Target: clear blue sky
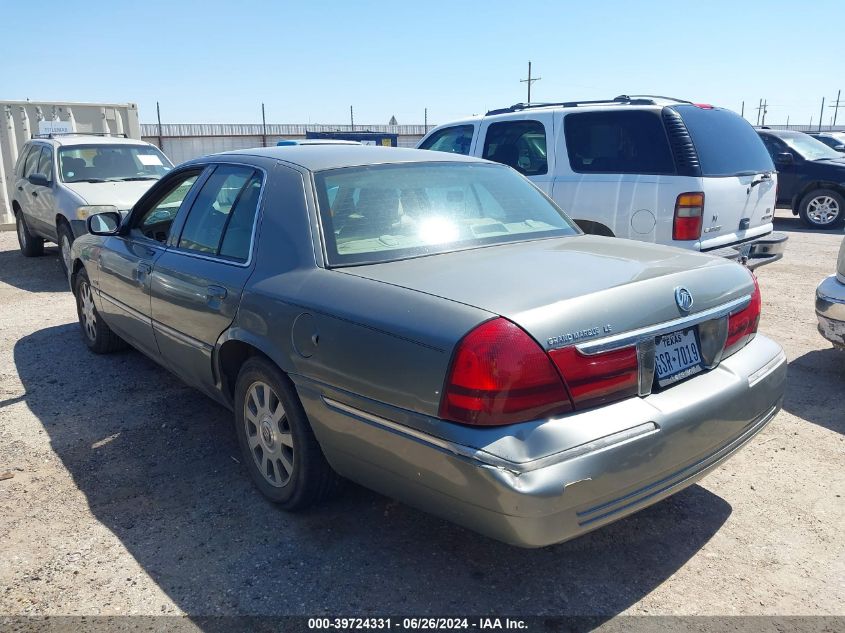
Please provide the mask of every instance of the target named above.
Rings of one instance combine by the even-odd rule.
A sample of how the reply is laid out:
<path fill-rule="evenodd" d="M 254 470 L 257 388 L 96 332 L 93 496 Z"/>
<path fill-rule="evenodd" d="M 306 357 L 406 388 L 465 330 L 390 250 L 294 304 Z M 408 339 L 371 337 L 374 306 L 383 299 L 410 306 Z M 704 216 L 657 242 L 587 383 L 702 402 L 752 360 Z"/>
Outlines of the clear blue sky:
<path fill-rule="evenodd" d="M 668 3 L 664 0 L 553 2 L 546 3 L 483 1 L 304 2 L 236 0 L 40 2 L 34 10 L 29 3 L 4 0 L 0 61 L 3 69 L 0 99 L 138 102 L 143 122 L 155 122 L 155 101 L 161 101 L 163 122 L 260 122 L 260 102 L 265 102 L 268 122 L 346 123 L 353 104 L 357 123 L 386 123 L 393 114 L 400 123 L 422 123 L 425 106 L 433 124 L 524 100 L 527 61 L 532 59 L 538 81 L 531 94 L 534 101 L 612 97 L 623 92 L 663 94 L 739 109 L 745 99 L 747 118 L 755 121 L 758 99 L 766 98 L 770 104 L 767 122 L 817 123 L 822 96 L 829 102 L 845 84 L 843 37 L 845 30 L 845 1 L 832 0 L 804 3 L 769 0 L 765 2 L 721 1 Z M 834 111 L 825 107 L 825 124 Z"/>

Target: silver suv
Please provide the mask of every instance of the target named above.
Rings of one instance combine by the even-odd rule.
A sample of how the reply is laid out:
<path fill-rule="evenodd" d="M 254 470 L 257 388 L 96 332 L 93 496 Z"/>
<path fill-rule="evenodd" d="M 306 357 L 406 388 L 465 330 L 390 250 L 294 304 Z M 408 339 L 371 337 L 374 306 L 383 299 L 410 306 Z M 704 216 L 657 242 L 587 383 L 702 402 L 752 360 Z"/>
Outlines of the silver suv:
<path fill-rule="evenodd" d="M 737 114 L 725 109 L 666 97 L 645 95 L 621 96 L 609 100 L 519 104 L 434 128 L 418 143 L 417 148 L 473 155 L 508 165 L 524 175 L 565 210 L 588 233 L 670 245 L 746 261 L 752 268 L 782 258 L 787 235 L 772 232 L 778 180 L 772 160 L 751 125 Z"/>
<path fill-rule="evenodd" d="M 87 232 L 85 221 L 89 215 L 106 211 L 118 211 L 124 215 L 151 185 L 174 166 L 157 147 L 139 140 L 108 136 L 69 134 L 30 139 L 23 147 L 15 167 L 15 184 L 11 194 L 20 248 L 23 255 L 30 257 L 42 255 L 44 240 L 58 243 L 61 253 L 61 263 L 67 274 L 70 258 L 70 248 L 75 238 Z"/>

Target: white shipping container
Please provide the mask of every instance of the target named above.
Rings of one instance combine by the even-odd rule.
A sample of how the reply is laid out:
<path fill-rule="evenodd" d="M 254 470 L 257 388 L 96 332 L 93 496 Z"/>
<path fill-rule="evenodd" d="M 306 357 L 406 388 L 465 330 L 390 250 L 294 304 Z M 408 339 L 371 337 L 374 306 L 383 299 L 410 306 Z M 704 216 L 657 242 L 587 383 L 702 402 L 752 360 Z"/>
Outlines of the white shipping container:
<path fill-rule="evenodd" d="M 137 105 L 132 103 L 110 104 L 16 101 L 0 101 L 0 227 L 9 228 L 14 222 L 11 204 L 11 192 L 14 185 L 14 169 L 19 153 L 25 142 L 34 136 L 52 133 L 87 133 L 125 135 L 130 138 L 141 139 L 141 133 Z"/>

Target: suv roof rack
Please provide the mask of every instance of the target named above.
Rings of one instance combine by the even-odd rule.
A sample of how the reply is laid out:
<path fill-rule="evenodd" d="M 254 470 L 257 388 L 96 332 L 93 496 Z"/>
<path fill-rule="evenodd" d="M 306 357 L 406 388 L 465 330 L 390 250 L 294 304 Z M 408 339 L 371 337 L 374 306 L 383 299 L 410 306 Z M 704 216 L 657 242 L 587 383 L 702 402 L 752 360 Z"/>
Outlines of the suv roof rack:
<path fill-rule="evenodd" d="M 590 105 L 613 104 L 642 105 L 657 105 L 656 99 L 673 101 L 679 103 L 690 104 L 692 102 L 676 98 L 657 95 L 620 95 L 612 99 L 607 99 L 561 102 L 524 103 L 520 103 L 504 108 L 491 110 L 486 113 L 487 116 L 520 111 L 530 109 L 548 107 L 576 107 Z"/>
<path fill-rule="evenodd" d="M 30 138 L 37 139 L 35 138 L 44 139 L 52 139 L 64 136 L 95 136 L 108 137 L 112 136 L 125 138 L 129 138 L 126 133 L 96 132 L 52 132 L 47 134 L 32 134 Z"/>

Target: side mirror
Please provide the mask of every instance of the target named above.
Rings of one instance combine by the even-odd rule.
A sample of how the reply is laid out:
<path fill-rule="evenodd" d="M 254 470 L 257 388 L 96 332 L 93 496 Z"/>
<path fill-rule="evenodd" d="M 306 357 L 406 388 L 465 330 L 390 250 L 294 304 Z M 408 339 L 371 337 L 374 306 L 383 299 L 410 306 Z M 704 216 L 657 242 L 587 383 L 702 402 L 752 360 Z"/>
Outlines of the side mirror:
<path fill-rule="evenodd" d="M 47 177 L 41 174 L 34 173 L 29 176 L 28 180 L 32 185 L 37 186 L 49 187 L 51 184 Z"/>
<path fill-rule="evenodd" d="M 845 144 L 841 144 L 839 145 L 835 145 L 833 149 L 839 152 L 845 153 Z"/>
<path fill-rule="evenodd" d="M 776 163 L 782 165 L 791 165 L 795 163 L 794 157 L 791 153 L 787 152 L 784 152 L 777 154 Z"/>
<path fill-rule="evenodd" d="M 116 235 L 120 227 L 122 220 L 120 213 L 113 211 L 109 211 L 89 216 L 86 221 L 87 231 L 93 235 L 105 236 Z"/>

